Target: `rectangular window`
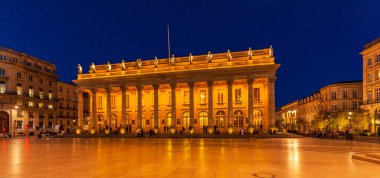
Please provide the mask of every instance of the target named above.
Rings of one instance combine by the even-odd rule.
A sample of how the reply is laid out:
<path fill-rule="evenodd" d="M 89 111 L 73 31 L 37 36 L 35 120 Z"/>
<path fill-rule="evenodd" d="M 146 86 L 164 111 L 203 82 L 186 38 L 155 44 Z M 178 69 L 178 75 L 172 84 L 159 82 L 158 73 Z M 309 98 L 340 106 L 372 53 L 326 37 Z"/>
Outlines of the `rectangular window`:
<path fill-rule="evenodd" d="M 260 100 L 260 88 L 254 88 L 253 91 L 254 97 L 254 101 L 259 102 Z"/>
<path fill-rule="evenodd" d="M 29 81 L 32 82 L 33 82 L 33 76 L 29 75 Z"/>
<path fill-rule="evenodd" d="M 218 103 L 224 103 L 223 98 L 223 89 L 220 89 L 217 91 L 218 95 Z"/>
<path fill-rule="evenodd" d="M 337 109 L 337 105 L 335 104 L 331 104 L 331 110 L 336 110 Z"/>
<path fill-rule="evenodd" d="M 358 107 L 358 103 L 357 102 L 353 102 L 353 109 L 357 109 Z"/>
<path fill-rule="evenodd" d="M 129 108 L 129 95 L 126 95 L 126 108 Z"/>
<path fill-rule="evenodd" d="M 111 108 L 115 108 L 116 106 L 116 102 L 115 95 L 112 95 L 111 98 Z"/>
<path fill-rule="evenodd" d="M 141 94 L 141 102 L 143 108 L 145 105 L 144 96 L 145 95 Z"/>
<path fill-rule="evenodd" d="M 34 112 L 29 112 L 29 118 L 34 118 Z"/>
<path fill-rule="evenodd" d="M 48 107 L 48 109 L 53 109 L 53 105 L 51 104 L 49 104 Z"/>
<path fill-rule="evenodd" d="M 172 104 L 171 96 L 171 92 L 168 92 L 167 95 L 167 100 L 168 98 L 167 102 L 169 106 L 170 105 Z"/>
<path fill-rule="evenodd" d="M 33 130 L 34 128 L 34 122 L 33 121 L 29 121 L 28 129 Z"/>
<path fill-rule="evenodd" d="M 375 101 L 378 102 L 380 101 L 380 88 L 376 88 L 375 93 Z"/>
<path fill-rule="evenodd" d="M 355 90 L 353 90 L 353 98 L 357 98 L 357 91 Z"/>
<path fill-rule="evenodd" d="M 39 79 L 40 86 L 41 85 L 43 85 L 43 79 Z"/>
<path fill-rule="evenodd" d="M 18 79 L 22 79 L 22 75 L 21 72 L 17 72 L 17 77 Z"/>
<path fill-rule="evenodd" d="M 39 108 L 43 108 L 44 104 L 45 103 L 39 103 Z"/>
<path fill-rule="evenodd" d="M 346 99 L 348 98 L 348 91 L 344 90 L 346 91 L 343 91 L 343 98 Z"/>
<path fill-rule="evenodd" d="M 22 130 L 23 128 L 23 121 L 18 121 L 16 122 L 17 130 Z"/>
<path fill-rule="evenodd" d="M 53 85 L 51 80 L 50 82 L 49 80 L 49 86 L 52 86 Z"/>
<path fill-rule="evenodd" d="M 372 90 L 368 90 L 367 95 L 368 102 L 371 102 L 372 100 Z"/>
<path fill-rule="evenodd" d="M 34 96 L 34 92 L 33 87 L 29 87 L 29 92 L 28 90 L 29 94 L 29 97 L 33 97 Z"/>
<path fill-rule="evenodd" d="M 372 82 L 372 77 L 371 73 L 367 73 L 367 82 Z"/>
<path fill-rule="evenodd" d="M 97 101 L 97 105 L 98 103 L 97 108 L 102 108 L 102 96 L 98 96 Z"/>
<path fill-rule="evenodd" d="M 380 60 L 380 54 L 377 54 L 376 57 L 376 61 L 379 62 Z"/>
<path fill-rule="evenodd" d="M 4 69 L 0 69 L 0 76 L 4 76 L 5 74 L 5 70 Z"/>
<path fill-rule="evenodd" d="M 6 91 L 6 89 L 5 82 L 0 82 L 0 93 L 5 93 Z"/>
<path fill-rule="evenodd" d="M 182 104 L 189 104 L 189 97 L 190 99 L 189 95 L 189 91 L 184 91 L 184 101 L 183 99 L 184 103 Z"/>
<path fill-rule="evenodd" d="M 200 104 L 206 104 L 206 91 L 205 90 L 201 90 L 200 93 Z"/>
<path fill-rule="evenodd" d="M 17 93 L 17 95 L 22 96 L 23 92 L 22 89 L 22 85 L 21 84 L 17 84 L 17 89 L 16 87 Z"/>
<path fill-rule="evenodd" d="M 372 59 L 370 58 L 368 59 L 367 60 L 367 66 L 373 65 L 372 64 Z"/>
<path fill-rule="evenodd" d="M 23 117 L 23 112 L 21 110 L 17 110 L 17 117 Z"/>
<path fill-rule="evenodd" d="M 241 89 L 235 89 L 235 103 L 241 103 L 242 102 L 241 93 Z"/>
<path fill-rule="evenodd" d="M 348 109 L 347 106 L 347 102 L 343 102 L 343 110 L 347 110 Z"/>
<path fill-rule="evenodd" d="M 34 107 L 34 102 L 33 101 L 29 101 L 28 104 L 29 107 Z"/>
<path fill-rule="evenodd" d="M 51 90 L 50 90 L 48 95 L 49 99 L 49 100 L 53 100 L 53 94 Z"/>
<path fill-rule="evenodd" d="M 43 89 L 40 89 L 39 92 L 39 98 L 42 99 L 44 98 L 43 91 Z"/>
<path fill-rule="evenodd" d="M 331 100 L 335 100 L 336 98 L 336 92 L 331 92 Z"/>

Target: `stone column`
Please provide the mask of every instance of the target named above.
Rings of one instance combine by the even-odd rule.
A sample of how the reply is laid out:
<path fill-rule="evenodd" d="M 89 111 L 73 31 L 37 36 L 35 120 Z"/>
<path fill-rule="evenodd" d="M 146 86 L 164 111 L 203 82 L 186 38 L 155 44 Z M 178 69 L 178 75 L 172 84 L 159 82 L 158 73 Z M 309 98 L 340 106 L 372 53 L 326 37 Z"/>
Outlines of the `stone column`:
<path fill-rule="evenodd" d="M 233 133 L 232 132 L 232 130 L 231 130 L 233 126 L 233 109 L 232 100 L 233 102 L 232 93 L 232 88 L 233 80 L 227 80 L 228 90 L 228 124 L 229 132 Z"/>
<path fill-rule="evenodd" d="M 121 100 L 122 98 L 122 106 L 121 113 L 122 111 L 121 118 L 121 122 L 123 129 L 126 125 L 126 88 L 125 86 L 121 86 L 122 93 L 121 96 L 122 94 Z"/>
<path fill-rule="evenodd" d="M 91 129 L 96 129 L 98 127 L 97 114 L 96 97 L 96 89 L 92 89 L 91 92 L 92 99 L 91 100 L 91 122 L 90 120 L 91 125 Z M 99 127 L 98 129 L 100 129 Z"/>
<path fill-rule="evenodd" d="M 106 114 L 107 118 L 107 124 L 109 129 L 111 125 L 110 126 L 111 120 L 111 89 L 112 88 L 108 87 L 106 89 L 106 101 L 107 99 L 106 103 L 107 103 L 106 110 L 107 116 Z"/>
<path fill-rule="evenodd" d="M 77 91 L 77 95 L 78 99 L 77 106 L 78 110 L 77 111 L 78 122 L 78 126 L 82 131 L 83 127 L 83 92 L 81 91 Z"/>
<path fill-rule="evenodd" d="M 269 108 L 269 121 L 270 127 L 275 127 L 275 82 L 276 78 L 271 78 L 267 81 L 269 82 L 268 88 L 269 92 L 268 90 Z M 269 129 L 269 127 L 266 128 Z"/>
<path fill-rule="evenodd" d="M 213 127 L 214 126 L 213 123 L 213 118 L 214 120 L 213 115 L 213 81 L 209 81 L 207 82 L 208 88 L 208 133 L 212 133 L 214 132 Z"/>
<path fill-rule="evenodd" d="M 188 84 L 190 92 L 189 91 L 190 103 L 190 125 L 193 129 L 194 127 L 194 82 L 189 82 Z"/>
<path fill-rule="evenodd" d="M 254 131 L 253 126 L 253 79 L 249 77 L 248 79 L 247 77 L 248 89 L 248 129 L 247 129 L 250 134 L 253 134 Z"/>
<path fill-rule="evenodd" d="M 176 129 L 175 128 L 176 122 L 177 117 L 176 119 L 176 85 L 178 84 L 174 83 L 169 84 L 171 85 L 171 99 L 172 103 L 171 101 L 172 109 L 171 107 L 172 119 L 172 128 Z"/>
<path fill-rule="evenodd" d="M 138 85 L 136 86 L 137 90 L 137 101 L 138 99 L 137 106 L 138 106 L 137 109 L 138 113 L 137 111 L 137 125 L 138 129 L 142 129 L 142 86 L 140 85 Z"/>
<path fill-rule="evenodd" d="M 154 84 L 153 86 L 154 90 L 154 129 L 157 134 L 159 130 L 159 110 L 158 112 L 159 108 L 159 96 L 158 89 L 159 91 L 159 86 L 158 84 Z"/>

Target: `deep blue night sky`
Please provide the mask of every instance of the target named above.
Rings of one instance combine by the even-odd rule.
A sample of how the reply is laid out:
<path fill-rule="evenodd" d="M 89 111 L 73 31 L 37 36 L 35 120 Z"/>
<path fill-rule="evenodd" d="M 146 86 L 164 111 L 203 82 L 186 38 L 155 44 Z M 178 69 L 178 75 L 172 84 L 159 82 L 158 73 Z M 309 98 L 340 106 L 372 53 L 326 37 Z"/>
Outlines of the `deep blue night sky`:
<path fill-rule="evenodd" d="M 280 106 L 295 99 L 307 96 L 327 84 L 339 81 L 362 79 L 362 68 L 361 57 L 358 53 L 363 49 L 363 45 L 380 36 L 380 1 L 376 0 L 370 1 L 338 0 L 316 1 L 294 0 L 269 0 L 261 1 L 243 0 L 226 1 L 214 0 L 205 2 L 200 0 L 182 1 L 153 0 L 149 1 L 83 0 L 42 0 L 36 1 L 0 0 L 0 46 L 26 53 L 57 64 L 59 79 L 67 82 L 76 78 L 76 67 L 79 62 L 86 72 L 92 61 L 96 64 L 105 63 L 110 60 L 112 64 L 124 59 L 135 61 L 137 58 L 151 59 L 155 56 L 167 58 L 167 36 L 166 25 L 170 23 L 172 52 L 177 56 L 187 56 L 189 52 L 197 54 L 224 52 L 228 49 L 235 51 L 240 50 L 267 48 L 271 43 L 275 50 L 276 62 L 281 64 L 276 85 L 276 105 Z"/>

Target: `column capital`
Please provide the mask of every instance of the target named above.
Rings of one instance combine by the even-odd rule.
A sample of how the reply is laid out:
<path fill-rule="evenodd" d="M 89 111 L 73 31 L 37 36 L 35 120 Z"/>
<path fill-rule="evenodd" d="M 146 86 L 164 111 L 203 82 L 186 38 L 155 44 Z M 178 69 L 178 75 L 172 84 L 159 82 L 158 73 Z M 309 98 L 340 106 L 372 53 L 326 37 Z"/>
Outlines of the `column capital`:
<path fill-rule="evenodd" d="M 136 84 L 136 89 L 138 90 L 142 90 L 142 85 L 140 84 Z"/>
<path fill-rule="evenodd" d="M 177 87 L 177 83 L 175 82 L 171 82 L 170 84 L 171 88 L 176 88 Z"/>
<path fill-rule="evenodd" d="M 230 79 L 226 80 L 227 83 L 230 87 L 233 83 L 233 79 Z"/>
<path fill-rule="evenodd" d="M 105 89 L 107 93 L 111 93 L 111 87 L 107 86 L 106 88 L 105 86 Z"/>
<path fill-rule="evenodd" d="M 191 81 L 192 82 L 188 82 L 188 84 L 189 88 L 193 88 L 195 84 L 195 82 Z"/>
<path fill-rule="evenodd" d="M 157 83 L 156 83 L 152 84 L 152 85 L 154 89 L 158 89 L 160 85 Z"/>
<path fill-rule="evenodd" d="M 268 78 L 268 82 L 270 83 L 274 83 L 276 81 L 277 77 L 270 77 L 272 78 Z"/>
<path fill-rule="evenodd" d="M 125 85 L 123 85 L 118 86 L 121 88 L 122 92 L 124 92 L 128 89 L 127 88 Z"/>
<path fill-rule="evenodd" d="M 207 80 L 207 85 L 210 86 L 212 86 L 214 82 L 213 80 L 209 80 L 208 82 Z"/>
<path fill-rule="evenodd" d="M 254 78 L 253 77 L 249 77 L 246 79 L 248 84 L 253 84 Z"/>
<path fill-rule="evenodd" d="M 97 88 L 90 88 L 91 93 L 93 94 L 97 92 Z"/>

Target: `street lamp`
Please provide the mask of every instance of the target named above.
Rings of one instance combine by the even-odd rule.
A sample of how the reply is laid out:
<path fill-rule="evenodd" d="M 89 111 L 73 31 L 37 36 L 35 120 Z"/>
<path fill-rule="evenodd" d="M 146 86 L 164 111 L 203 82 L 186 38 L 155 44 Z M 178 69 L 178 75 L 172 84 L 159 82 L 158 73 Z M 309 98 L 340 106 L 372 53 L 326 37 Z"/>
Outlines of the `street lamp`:
<path fill-rule="evenodd" d="M 352 116 L 352 112 L 349 112 L 349 118 L 348 116 L 349 120 L 349 126 L 352 127 L 351 116 Z"/>

